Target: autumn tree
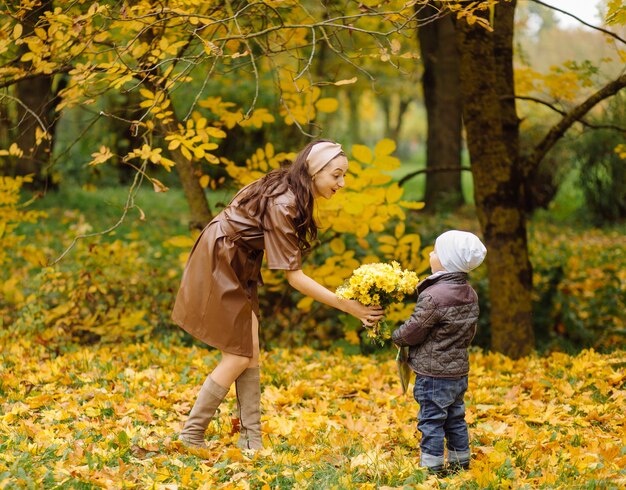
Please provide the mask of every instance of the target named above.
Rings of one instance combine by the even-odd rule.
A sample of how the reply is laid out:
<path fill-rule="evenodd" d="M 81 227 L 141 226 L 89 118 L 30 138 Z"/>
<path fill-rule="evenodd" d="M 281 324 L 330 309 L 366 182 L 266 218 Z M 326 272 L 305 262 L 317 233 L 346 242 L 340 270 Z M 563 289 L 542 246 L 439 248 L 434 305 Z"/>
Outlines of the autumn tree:
<path fill-rule="evenodd" d="M 471 23 L 460 19 L 456 23 L 457 41 L 461 55 L 461 91 L 463 99 L 463 114 L 473 174 L 477 215 L 488 250 L 487 258 L 491 311 L 492 348 L 516 358 L 530 353 L 534 347 L 532 312 L 532 271 L 528 253 L 527 218 L 524 209 L 526 184 L 531 175 L 547 154 L 573 124 L 580 120 L 597 104 L 614 95 L 626 86 L 626 75 L 620 75 L 563 114 L 534 147 L 524 153 L 519 150 L 520 120 L 516 108 L 516 95 L 513 64 L 513 41 L 516 0 L 495 3 L 484 2 L 480 21 Z"/>
<path fill-rule="evenodd" d="M 10 112 L 5 109 L 5 118 L 14 129 L 7 134 L 13 137 L 19 151 L 15 151 L 5 164 L 10 175 L 34 175 L 31 186 L 43 189 L 48 185 L 52 143 L 57 117 L 55 113 L 56 97 L 56 88 L 53 88 L 53 76 L 46 67 L 36 76 L 27 76 L 15 81 L 12 91 L 1 96 L 4 108 L 10 108 Z M 34 4 L 22 17 L 22 23 L 13 24 L 12 38 L 35 38 L 44 36 L 47 23 L 45 13 L 52 10 L 52 0 L 46 0 Z M 32 54 L 27 44 L 19 44 L 13 52 L 16 71 L 30 72 L 32 68 Z M 8 117 L 11 111 L 15 117 Z M 57 82 L 62 85 L 62 79 Z"/>
<path fill-rule="evenodd" d="M 455 40 L 455 28 L 452 16 L 437 16 L 442 8 L 441 2 L 431 1 L 426 5 L 417 7 L 418 16 L 422 22 L 417 30 L 424 69 L 422 84 L 428 124 L 427 136 L 426 167 L 427 172 L 425 198 L 427 208 L 436 209 L 440 207 L 454 208 L 463 202 L 461 186 L 462 105 L 461 100 L 459 66 L 460 57 Z"/>
<path fill-rule="evenodd" d="M 322 4 L 294 2 L 231 3 L 180 0 L 168 3 L 140 1 L 118 3 L 75 2 L 70 4 L 36 3 L 24 1 L 5 4 L 0 69 L 0 85 L 6 89 L 26 84 L 46 83 L 46 90 L 28 91 L 29 95 L 49 93 L 48 86 L 67 76 L 67 85 L 58 92 L 58 100 L 46 101 L 45 108 L 56 111 L 93 105 L 107 92 L 117 91 L 139 100 L 140 113 L 126 112 L 133 118 L 124 121 L 141 144 L 118 157 L 151 181 L 158 190 L 164 188 L 151 174 L 148 165 L 157 165 L 177 172 L 191 211 L 191 227 L 201 227 L 213 216 L 203 189 L 211 183 L 211 165 L 224 165 L 215 151 L 233 127 L 257 127 L 274 122 L 276 113 L 287 124 L 310 136 L 309 127 L 319 111 L 335 111 L 337 106 L 321 96 L 320 83 L 329 84 L 342 81 L 331 73 L 313 69 L 317 54 L 330 53 L 356 68 L 363 58 L 390 60 L 394 37 L 408 26 L 414 29 L 416 25 L 411 3 L 393 2 L 379 6 L 377 2 L 350 2 L 338 12 Z M 244 103 L 225 100 L 206 91 L 229 73 L 237 84 L 246 81 L 255 87 L 251 98 Z M 38 115 L 38 142 L 51 141 L 52 123 L 37 114 L 26 95 L 15 89 L 13 99 L 31 115 Z M 270 110 L 259 106 L 260 92 L 271 88 L 276 91 L 277 105 Z M 108 147 L 94 151 L 92 165 L 100 164 L 114 156 Z M 354 45 L 368 46 L 348 56 L 342 43 L 347 36 Z M 21 140 L 15 142 L 14 152 L 25 152 L 31 148 Z M 96 117 L 116 117 L 100 110 Z M 38 173 L 42 166 L 28 170 Z M 323 72 L 324 80 L 316 79 Z"/>

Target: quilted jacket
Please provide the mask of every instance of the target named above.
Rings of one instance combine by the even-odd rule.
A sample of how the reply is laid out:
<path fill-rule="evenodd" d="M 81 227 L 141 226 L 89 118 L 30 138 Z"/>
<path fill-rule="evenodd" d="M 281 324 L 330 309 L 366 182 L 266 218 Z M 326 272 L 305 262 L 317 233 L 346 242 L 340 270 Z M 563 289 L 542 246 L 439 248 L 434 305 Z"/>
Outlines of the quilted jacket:
<path fill-rule="evenodd" d="M 427 278 L 418 287 L 418 299 L 411 317 L 392 334 L 392 341 L 399 346 L 409 346 L 408 363 L 414 372 L 421 375 L 444 378 L 457 378 L 467 375 L 469 370 L 468 348 L 476 332 L 479 310 L 477 294 L 467 281 L 467 274 L 462 272 L 442 274 Z"/>

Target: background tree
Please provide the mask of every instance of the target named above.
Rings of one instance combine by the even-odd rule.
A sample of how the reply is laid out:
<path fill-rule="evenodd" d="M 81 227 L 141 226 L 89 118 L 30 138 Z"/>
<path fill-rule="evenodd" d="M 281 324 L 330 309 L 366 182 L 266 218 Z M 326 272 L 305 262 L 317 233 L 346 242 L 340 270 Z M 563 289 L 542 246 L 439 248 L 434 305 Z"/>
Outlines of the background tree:
<path fill-rule="evenodd" d="M 428 124 L 426 159 L 427 173 L 425 199 L 427 209 L 454 208 L 463 203 L 461 187 L 462 106 L 459 70 L 459 55 L 455 39 L 455 28 L 452 16 L 437 16 L 442 9 L 441 2 L 431 1 L 426 5 L 417 7 L 418 17 L 421 21 L 417 30 L 424 69 L 422 84 Z"/>
<path fill-rule="evenodd" d="M 513 41 L 516 0 L 493 5 L 483 11 L 482 22 L 457 22 L 457 38 L 461 56 L 461 84 L 464 120 L 474 179 L 476 210 L 488 250 L 487 262 L 490 292 L 492 347 L 513 357 L 519 357 L 530 353 L 535 346 L 532 319 L 532 272 L 528 254 L 527 221 L 524 191 L 526 181 L 550 150 L 572 125 L 603 100 L 614 95 L 626 85 L 626 75 L 621 75 L 601 88 L 565 114 L 527 154 L 521 154 L 519 146 L 519 118 L 516 111 L 513 63 Z"/>
<path fill-rule="evenodd" d="M 212 216 L 203 188 L 211 182 L 212 166 L 223 165 L 215 151 L 235 126 L 251 128 L 274 122 L 273 112 L 279 114 L 285 123 L 306 134 L 317 113 L 336 110 L 336 102 L 322 97 L 319 84 L 341 81 L 329 72 L 326 80 L 315 80 L 314 61 L 321 47 L 356 68 L 359 58 L 373 57 L 388 62 L 392 38 L 406 26 L 416 27 L 412 9 L 402 2 L 364 8 L 352 1 L 336 13 L 322 4 L 292 2 L 246 4 L 214 2 L 203 2 L 199 8 L 197 2 L 181 0 L 171 5 L 154 2 L 106 3 L 74 3 L 53 9 L 50 2 L 35 7 L 25 1 L 5 10 L 11 17 L 3 26 L 6 47 L 21 50 L 21 60 L 26 63 L 16 70 L 12 58 L 6 55 L 0 73 L 4 88 L 28 83 L 44 83 L 47 87 L 63 73 L 69 74 L 68 86 L 59 91 L 55 111 L 94 104 L 107 93 L 118 91 L 140 98 L 141 115 L 136 119 L 127 121 L 133 136 L 144 144 L 118 157 L 152 181 L 158 190 L 165 187 L 149 173 L 149 163 L 165 168 L 175 167 L 190 207 L 192 227 L 202 227 Z M 241 105 L 207 95 L 207 89 L 219 85 L 219 77 L 228 72 L 237 81 L 253 81 L 252 97 Z M 267 81 L 275 88 L 276 107 L 271 111 L 258 106 Z M 33 107 L 51 106 L 26 99 L 27 95 L 49 93 L 40 89 L 13 97 L 34 116 Z M 53 129 L 47 119 L 40 119 L 38 142 L 50 141 Z M 97 165 L 114 156 L 107 146 L 94 153 L 92 164 Z M 342 43 L 347 38 L 361 48 L 348 56 Z M 17 151 L 35 150 L 32 143 L 26 149 L 17 144 Z M 111 117 L 110 113 L 100 110 L 95 117 Z M 167 152 L 158 147 L 162 141 L 167 145 Z"/>
<path fill-rule="evenodd" d="M 4 103 L 12 108 L 14 116 L 11 120 L 15 142 L 21 151 L 8 160 L 5 164 L 10 175 L 35 175 L 29 186 L 44 190 L 49 183 L 49 172 L 55 125 L 58 117 L 55 113 L 56 91 L 53 87 L 53 76 L 45 69 L 36 76 L 23 78 L 14 85 L 12 94 L 5 95 Z M 52 10 L 52 0 L 45 0 L 34 4 L 33 9 L 24 13 L 21 24 L 16 24 L 12 33 L 13 37 L 36 37 L 43 38 L 47 37 L 45 13 Z M 22 44 L 10 51 L 14 61 L 23 66 L 23 70 L 27 72 L 32 70 L 32 58 L 27 44 Z"/>

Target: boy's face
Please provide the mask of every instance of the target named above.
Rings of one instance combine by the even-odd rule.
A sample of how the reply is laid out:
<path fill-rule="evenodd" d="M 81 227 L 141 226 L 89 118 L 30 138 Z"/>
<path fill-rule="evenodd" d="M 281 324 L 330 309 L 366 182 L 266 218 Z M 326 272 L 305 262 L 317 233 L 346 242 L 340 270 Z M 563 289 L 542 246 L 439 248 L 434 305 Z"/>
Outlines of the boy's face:
<path fill-rule="evenodd" d="M 445 271 L 435 250 L 434 250 L 430 252 L 429 257 L 430 265 L 432 273 L 435 273 L 441 271 Z"/>

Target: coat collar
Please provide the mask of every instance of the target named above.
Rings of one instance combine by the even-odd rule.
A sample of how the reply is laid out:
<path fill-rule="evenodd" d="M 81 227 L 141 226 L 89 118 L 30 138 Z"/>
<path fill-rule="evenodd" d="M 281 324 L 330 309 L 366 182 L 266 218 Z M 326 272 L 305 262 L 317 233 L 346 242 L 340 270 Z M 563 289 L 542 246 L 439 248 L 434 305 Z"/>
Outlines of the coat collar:
<path fill-rule="evenodd" d="M 422 291 L 431 286 L 438 283 L 457 284 L 462 284 L 467 282 L 468 274 L 463 272 L 448 272 L 434 275 L 428 277 L 418 285 L 418 293 L 419 295 Z"/>

